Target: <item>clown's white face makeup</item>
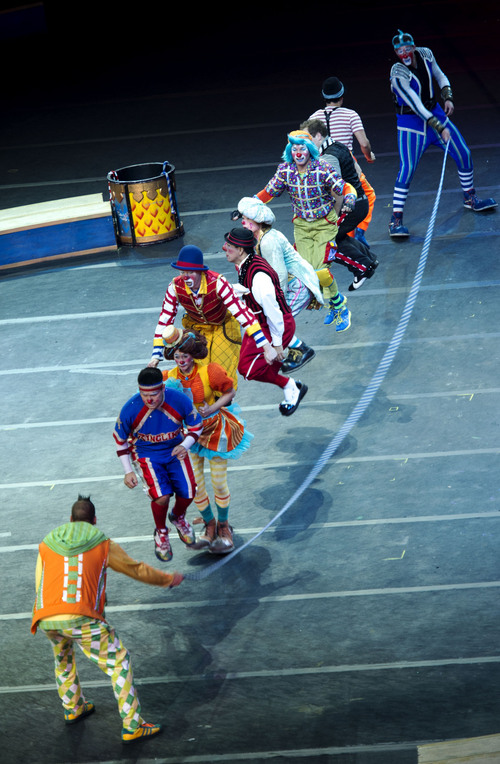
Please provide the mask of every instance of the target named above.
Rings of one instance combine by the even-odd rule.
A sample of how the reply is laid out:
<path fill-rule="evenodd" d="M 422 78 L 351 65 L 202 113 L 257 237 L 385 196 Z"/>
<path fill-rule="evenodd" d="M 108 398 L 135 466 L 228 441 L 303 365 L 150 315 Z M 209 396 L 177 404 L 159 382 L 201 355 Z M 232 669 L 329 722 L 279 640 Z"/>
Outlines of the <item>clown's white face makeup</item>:
<path fill-rule="evenodd" d="M 310 157 L 310 153 L 308 149 L 305 144 L 293 144 L 291 150 L 292 156 L 296 165 L 300 169 L 305 167 L 309 161 Z"/>
<path fill-rule="evenodd" d="M 187 286 L 192 290 L 196 291 L 200 288 L 202 272 L 200 271 L 181 271 L 181 276 L 184 280 Z"/>
<path fill-rule="evenodd" d="M 406 46 L 401 46 L 395 50 L 395 52 L 399 59 L 407 66 L 414 65 L 414 56 L 415 46 L 409 45 L 404 45 Z"/>
<path fill-rule="evenodd" d="M 259 232 L 260 230 L 260 226 L 259 224 L 243 215 L 242 218 L 242 225 L 247 229 L 253 232 L 254 234 Z"/>

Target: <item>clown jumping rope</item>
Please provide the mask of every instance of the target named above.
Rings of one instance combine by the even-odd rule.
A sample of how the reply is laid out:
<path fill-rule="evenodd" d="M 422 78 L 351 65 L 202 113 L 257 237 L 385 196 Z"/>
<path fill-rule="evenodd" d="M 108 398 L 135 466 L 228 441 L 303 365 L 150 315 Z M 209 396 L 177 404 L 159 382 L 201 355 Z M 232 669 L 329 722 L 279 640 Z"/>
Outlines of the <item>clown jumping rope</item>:
<path fill-rule="evenodd" d="M 330 309 L 324 321 L 325 325 L 335 323 L 335 331 L 343 331 L 349 328 L 351 320 L 346 298 L 339 292 L 336 281 L 330 270 L 330 264 L 334 258 L 336 249 L 335 240 L 338 229 L 334 194 L 344 197 L 341 212 L 353 211 L 356 199 L 356 191 L 319 158 L 319 151 L 306 130 L 295 130 L 288 135 L 288 142 L 282 157 L 283 161 L 265 187 L 255 195 L 266 203 L 288 190 L 292 204 L 295 244 L 300 255 L 310 263 L 316 271 L 324 295 L 329 301 Z"/>

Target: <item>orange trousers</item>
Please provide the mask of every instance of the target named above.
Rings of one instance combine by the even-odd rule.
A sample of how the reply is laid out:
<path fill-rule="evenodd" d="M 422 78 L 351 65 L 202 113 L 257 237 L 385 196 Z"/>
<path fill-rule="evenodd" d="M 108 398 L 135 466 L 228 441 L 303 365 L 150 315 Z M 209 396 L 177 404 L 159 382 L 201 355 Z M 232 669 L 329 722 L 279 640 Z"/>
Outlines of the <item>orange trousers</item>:
<path fill-rule="evenodd" d="M 360 177 L 360 181 L 366 196 L 368 200 L 369 206 L 369 210 L 367 215 L 362 222 L 359 223 L 358 227 L 366 231 L 372 218 L 373 210 L 376 197 L 375 191 L 366 178 L 363 172 Z M 353 237 L 356 231 L 352 231 L 347 234 L 352 237 Z"/>

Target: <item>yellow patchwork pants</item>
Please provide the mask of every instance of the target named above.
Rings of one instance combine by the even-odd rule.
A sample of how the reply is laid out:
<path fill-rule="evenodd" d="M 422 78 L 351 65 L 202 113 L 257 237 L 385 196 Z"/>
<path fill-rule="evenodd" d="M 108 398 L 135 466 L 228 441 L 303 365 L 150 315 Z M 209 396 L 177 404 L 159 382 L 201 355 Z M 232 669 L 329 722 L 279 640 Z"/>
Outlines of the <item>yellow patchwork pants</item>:
<path fill-rule="evenodd" d="M 83 707 L 85 700 L 79 680 L 74 647 L 78 646 L 87 658 L 95 664 L 111 678 L 112 686 L 124 727 L 134 730 L 144 722 L 140 713 L 141 709 L 134 684 L 129 654 L 113 628 L 108 624 L 99 620 L 92 620 L 78 627 L 67 629 L 44 631 L 52 645 L 55 663 L 55 674 L 58 693 L 64 708 L 73 711 Z"/>

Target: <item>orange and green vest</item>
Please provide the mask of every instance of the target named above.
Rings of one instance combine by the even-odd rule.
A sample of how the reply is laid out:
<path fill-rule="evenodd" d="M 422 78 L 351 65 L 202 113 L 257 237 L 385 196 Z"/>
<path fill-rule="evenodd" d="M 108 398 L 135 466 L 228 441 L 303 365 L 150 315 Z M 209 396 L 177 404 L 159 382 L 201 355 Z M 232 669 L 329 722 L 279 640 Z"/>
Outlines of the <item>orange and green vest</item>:
<path fill-rule="evenodd" d="M 34 604 L 31 631 L 35 634 L 39 620 L 62 614 L 74 614 L 104 620 L 106 577 L 106 570 L 110 540 L 93 525 L 85 522 L 71 522 L 58 527 L 44 538 L 39 547 L 39 552 L 42 564 L 41 577 L 37 588 L 36 599 Z"/>

